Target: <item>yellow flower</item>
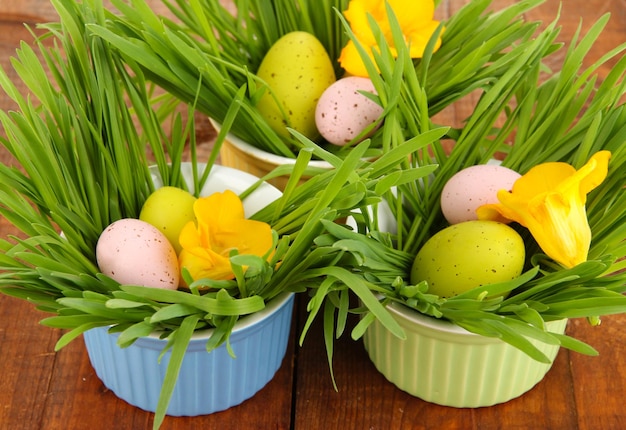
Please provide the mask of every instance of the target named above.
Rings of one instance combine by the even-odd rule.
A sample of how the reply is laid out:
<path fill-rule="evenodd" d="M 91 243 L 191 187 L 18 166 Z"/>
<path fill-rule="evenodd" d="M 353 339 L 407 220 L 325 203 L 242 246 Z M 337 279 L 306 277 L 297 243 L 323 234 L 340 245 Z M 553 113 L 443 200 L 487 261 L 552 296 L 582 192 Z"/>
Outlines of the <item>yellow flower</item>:
<path fill-rule="evenodd" d="M 243 205 L 238 196 L 233 192 L 228 190 L 223 193 L 215 193 L 209 196 L 197 199 L 194 205 L 194 211 L 197 223 L 191 222 L 187 223 L 180 233 L 179 241 L 182 248 L 179 257 L 179 262 L 181 269 L 187 269 L 194 280 L 209 278 L 215 280 L 225 280 L 235 278 L 229 260 L 230 252 L 235 249 L 241 254 L 264 256 L 273 245 L 271 228 L 267 223 L 245 219 Z"/>
<path fill-rule="evenodd" d="M 567 163 L 551 162 L 537 165 L 516 181 L 511 192 L 504 190 L 498 192 L 499 204 L 490 204 L 479 207 L 477 211 L 479 219 L 501 220 L 501 216 L 507 220 L 517 222 L 528 229 L 544 252 L 554 260 L 566 267 L 572 267 L 586 260 L 591 240 L 591 233 L 585 210 L 586 195 L 600 184 L 606 178 L 608 171 L 608 163 L 612 153 L 608 151 L 599 151 L 578 171 Z"/>
<path fill-rule="evenodd" d="M 393 53 L 397 56 L 397 52 L 394 46 L 392 34 L 386 10 L 386 2 L 390 5 L 402 29 L 406 42 L 410 44 L 410 53 L 412 58 L 421 58 L 432 35 L 437 29 L 439 22 L 433 19 L 435 7 L 433 0 L 351 0 L 344 15 L 349 22 L 353 33 L 358 40 L 369 52 L 370 58 L 372 54 L 372 49 L 378 45 L 368 22 L 368 14 L 372 16 L 380 28 Z M 358 76 L 369 76 L 353 41 L 351 39 L 342 51 L 339 61 L 348 74 Z M 441 41 L 440 37 L 436 43 L 435 50 L 439 48 Z"/>

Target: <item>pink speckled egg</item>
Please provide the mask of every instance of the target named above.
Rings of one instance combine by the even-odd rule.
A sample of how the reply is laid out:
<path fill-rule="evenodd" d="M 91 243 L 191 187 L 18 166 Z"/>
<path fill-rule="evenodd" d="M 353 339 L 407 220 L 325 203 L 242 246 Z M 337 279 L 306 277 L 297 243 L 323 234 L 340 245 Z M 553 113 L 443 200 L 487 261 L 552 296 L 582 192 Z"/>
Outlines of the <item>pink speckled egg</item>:
<path fill-rule="evenodd" d="M 180 277 L 176 252 L 169 241 L 160 230 L 148 223 L 137 219 L 126 218 L 113 222 L 102 232 L 96 246 L 96 257 L 100 271 L 123 285 L 137 285 L 165 289 L 178 289 Z"/>
<path fill-rule="evenodd" d="M 468 167 L 453 175 L 444 186 L 441 196 L 441 208 L 445 218 L 450 224 L 454 224 L 477 219 L 476 210 L 480 205 L 491 203 L 498 203 L 497 192 L 502 189 L 511 190 L 514 182 L 522 175 L 510 169 L 496 164 L 487 164 Z"/>
<path fill-rule="evenodd" d="M 359 92 L 363 91 L 377 94 L 370 78 L 351 76 L 340 79 L 328 87 L 322 94 L 317 104 L 315 115 L 316 125 L 321 135 L 329 142 L 336 145 L 345 145 L 354 139 L 379 118 L 383 111 L 382 107 Z M 366 136 L 360 136 L 364 139 L 373 133 L 377 127 L 371 130 Z"/>

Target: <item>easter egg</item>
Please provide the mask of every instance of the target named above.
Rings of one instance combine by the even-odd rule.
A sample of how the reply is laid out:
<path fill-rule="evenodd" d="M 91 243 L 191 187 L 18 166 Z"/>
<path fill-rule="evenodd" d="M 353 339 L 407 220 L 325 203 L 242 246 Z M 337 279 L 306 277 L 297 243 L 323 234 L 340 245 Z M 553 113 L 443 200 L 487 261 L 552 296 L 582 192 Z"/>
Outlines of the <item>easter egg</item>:
<path fill-rule="evenodd" d="M 181 249 L 179 242 L 179 237 L 181 229 L 190 221 L 194 221 L 195 217 L 193 207 L 196 198 L 189 192 L 179 188 L 171 186 L 164 186 L 154 191 L 144 203 L 140 212 L 139 219 L 149 223 L 161 231 L 167 238 L 173 246 L 176 252 L 179 253 Z"/>
<path fill-rule="evenodd" d="M 478 220 L 458 223 L 441 230 L 430 238 L 416 255 L 411 272 L 411 283 L 416 284 L 423 280 L 428 282 L 429 292 L 447 298 L 452 297 L 479 286 L 508 281 L 519 276 L 523 269 L 525 258 L 525 249 L 523 239 L 513 228 L 499 222 Z"/>
<path fill-rule="evenodd" d="M 482 205 L 498 203 L 497 192 L 502 189 L 510 191 L 514 182 L 522 175 L 510 169 L 496 164 L 473 165 L 454 174 L 443 187 L 441 195 L 441 208 L 444 216 L 450 224 L 454 224 L 477 219 L 476 209 Z"/>
<path fill-rule="evenodd" d="M 123 285 L 136 285 L 166 289 L 178 289 L 180 279 L 178 262 L 176 252 L 166 237 L 155 227 L 148 223 L 138 219 L 126 218 L 111 223 L 101 234 L 96 245 L 96 257 L 98 266 L 101 272 Z"/>
<path fill-rule="evenodd" d="M 322 136 L 331 143 L 337 145 L 345 145 L 360 136 L 359 140 L 363 140 L 372 134 L 378 127 L 374 128 L 365 135 L 361 135 L 367 127 L 376 122 L 382 113 L 384 108 L 358 91 L 363 91 L 377 94 L 371 79 L 364 77 L 351 76 L 340 79 L 328 87 L 321 96 L 316 107 L 315 119 L 317 128 Z"/>
<path fill-rule="evenodd" d="M 324 90 L 336 80 L 333 65 L 323 45 L 314 35 L 301 31 L 296 31 L 288 33 L 275 42 L 264 57 L 257 72 L 257 76 L 267 83 L 273 95 L 267 90 L 263 95 L 257 105 L 258 110 L 272 128 L 280 135 L 286 137 L 291 136 L 285 127 L 290 127 L 305 135 L 312 141 L 320 137 L 315 122 L 315 110 L 319 99 Z"/>

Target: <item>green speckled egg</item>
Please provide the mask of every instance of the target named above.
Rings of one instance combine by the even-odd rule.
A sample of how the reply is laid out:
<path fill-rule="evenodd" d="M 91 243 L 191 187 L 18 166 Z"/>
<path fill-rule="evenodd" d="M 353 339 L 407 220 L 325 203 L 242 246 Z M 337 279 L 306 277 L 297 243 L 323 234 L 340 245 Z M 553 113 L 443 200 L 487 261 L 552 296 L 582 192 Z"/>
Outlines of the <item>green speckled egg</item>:
<path fill-rule="evenodd" d="M 525 258 L 525 249 L 523 241 L 519 234 L 509 226 L 498 222 L 477 220 L 458 223 L 442 230 L 429 239 L 418 253 L 414 261 L 411 273 L 411 283 L 415 284 L 423 280 L 428 282 L 430 293 L 449 298 L 479 286 L 507 281 L 518 277 L 523 269 Z"/>
<path fill-rule="evenodd" d="M 332 63 L 323 45 L 315 36 L 307 32 L 295 31 L 285 35 L 277 41 L 266 54 L 257 72 L 257 76 L 266 82 L 274 94 L 276 101 L 267 91 L 263 96 L 256 107 L 272 128 L 283 136 L 289 136 L 286 126 L 291 127 L 313 140 L 319 137 L 315 122 L 315 111 L 317 103 L 322 93 L 336 80 Z M 282 114 L 276 100 L 281 104 L 286 118 Z"/>

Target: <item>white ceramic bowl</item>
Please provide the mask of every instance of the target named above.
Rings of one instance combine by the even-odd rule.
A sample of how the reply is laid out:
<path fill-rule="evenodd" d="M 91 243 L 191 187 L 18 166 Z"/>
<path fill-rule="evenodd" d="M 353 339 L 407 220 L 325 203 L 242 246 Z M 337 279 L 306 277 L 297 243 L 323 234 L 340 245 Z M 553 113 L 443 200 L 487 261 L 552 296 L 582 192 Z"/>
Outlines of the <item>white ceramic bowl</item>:
<path fill-rule="evenodd" d="M 273 171 L 276 167 L 284 165 L 294 165 L 296 159 L 278 155 L 263 150 L 249 143 L 230 133 L 226 137 L 220 149 L 221 164 L 233 168 L 250 173 L 255 176 L 262 177 Z M 283 191 L 290 177 L 286 175 L 273 178 L 268 180 L 268 182 Z M 328 169 L 333 168 L 328 162 L 321 160 L 311 160 L 308 164 L 309 167 Z M 220 124 L 210 119 L 212 126 L 219 131 L 221 127 Z M 307 180 L 306 176 L 303 180 Z"/>
<path fill-rule="evenodd" d="M 230 190 L 238 194 L 241 193 L 257 182 L 259 178 L 252 174 L 230 167 L 216 164 L 212 167 L 207 179 L 199 195 L 206 196 L 216 192 L 222 192 L 226 190 Z M 282 196 L 282 192 L 272 185 L 267 183 L 263 183 L 246 197 L 243 201 L 245 216 L 249 217 L 272 202 L 278 199 Z M 185 180 L 189 187 L 193 187 L 193 173 L 191 163 L 181 163 L 181 172 Z M 153 182 L 157 188 L 164 185 L 155 167 L 151 167 L 152 177 Z M 204 164 L 198 164 L 198 168 L 200 172 L 204 169 Z"/>
<path fill-rule="evenodd" d="M 450 322 L 429 317 L 398 303 L 393 303 L 387 308 L 406 332 L 406 339 L 402 340 L 392 334 L 376 321 L 369 327 L 364 336 L 364 344 L 370 358 L 378 370 L 391 382 L 402 390 L 431 403 L 462 408 L 488 406 L 508 401 L 525 393 L 541 381 L 552 365 L 538 362 L 516 348 L 498 339 L 474 334 Z M 532 341 L 553 362 L 560 347 Z M 568 320 L 562 320 L 547 323 L 550 331 L 563 334 Z"/>

